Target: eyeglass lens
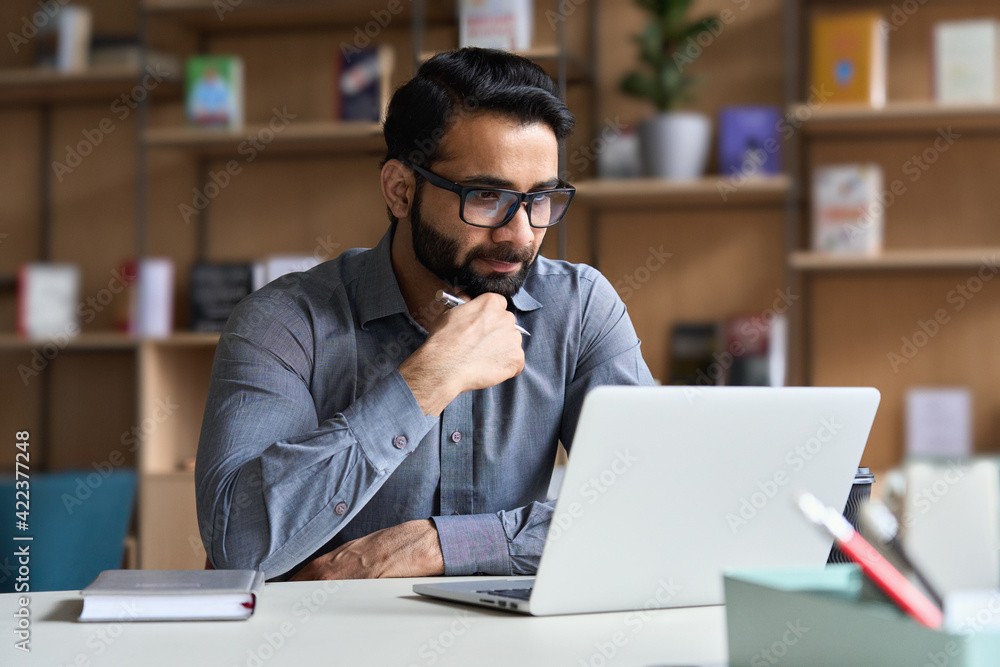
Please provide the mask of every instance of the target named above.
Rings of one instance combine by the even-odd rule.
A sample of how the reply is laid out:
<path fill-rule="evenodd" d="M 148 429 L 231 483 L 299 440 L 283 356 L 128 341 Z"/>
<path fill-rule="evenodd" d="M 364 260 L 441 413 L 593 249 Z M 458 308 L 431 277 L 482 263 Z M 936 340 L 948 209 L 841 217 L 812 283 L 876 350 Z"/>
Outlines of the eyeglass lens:
<path fill-rule="evenodd" d="M 502 224 L 515 213 L 514 209 L 518 204 L 518 196 L 513 193 L 494 190 L 470 190 L 466 195 L 464 206 L 464 217 L 467 223 L 482 226 L 496 226 Z M 528 200 L 529 219 L 531 224 L 536 227 L 550 226 L 560 221 L 567 209 L 570 197 L 566 192 L 540 193 Z"/>

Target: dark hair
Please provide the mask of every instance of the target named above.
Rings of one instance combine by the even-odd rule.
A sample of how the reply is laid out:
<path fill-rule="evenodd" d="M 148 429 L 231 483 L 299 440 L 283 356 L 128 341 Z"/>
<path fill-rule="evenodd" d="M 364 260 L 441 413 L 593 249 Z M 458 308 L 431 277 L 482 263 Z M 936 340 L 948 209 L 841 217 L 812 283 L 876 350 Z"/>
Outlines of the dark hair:
<path fill-rule="evenodd" d="M 468 47 L 459 50 L 438 54 L 422 65 L 412 79 L 396 90 L 389 104 L 383 130 L 387 148 L 386 160 L 393 159 L 405 160 L 420 166 L 429 166 L 438 159 L 440 142 L 455 120 L 463 114 L 490 112 L 508 116 L 525 124 L 539 122 L 547 124 L 559 140 L 569 135 L 575 123 L 573 115 L 561 99 L 551 78 L 535 63 L 523 57 L 499 50 Z"/>

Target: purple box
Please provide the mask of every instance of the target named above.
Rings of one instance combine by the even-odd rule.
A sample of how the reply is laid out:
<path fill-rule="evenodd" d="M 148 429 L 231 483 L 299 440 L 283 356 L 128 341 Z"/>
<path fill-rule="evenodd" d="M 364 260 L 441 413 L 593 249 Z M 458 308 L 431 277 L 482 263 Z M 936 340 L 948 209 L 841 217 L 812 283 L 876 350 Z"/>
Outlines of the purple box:
<path fill-rule="evenodd" d="M 735 106 L 723 108 L 719 114 L 719 138 L 718 145 L 719 169 L 722 174 L 728 176 L 744 176 L 778 174 L 782 172 L 782 149 L 779 128 L 781 120 L 781 112 L 777 107 L 759 106 Z"/>

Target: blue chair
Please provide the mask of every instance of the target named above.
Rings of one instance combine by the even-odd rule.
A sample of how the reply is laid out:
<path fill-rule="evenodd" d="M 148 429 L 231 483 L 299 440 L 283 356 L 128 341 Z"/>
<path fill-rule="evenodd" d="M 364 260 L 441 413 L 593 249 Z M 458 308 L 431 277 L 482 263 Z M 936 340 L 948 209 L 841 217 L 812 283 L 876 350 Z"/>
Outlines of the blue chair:
<path fill-rule="evenodd" d="M 136 491 L 136 472 L 130 468 L 99 472 L 94 469 L 51 473 L 30 473 L 27 530 L 19 530 L 16 524 L 20 519 L 14 513 L 24 510 L 24 505 L 17 506 L 18 497 L 15 478 L 6 474 L 0 480 L 0 508 L 5 516 L 0 521 L 0 538 L 4 541 L 0 559 L 0 592 L 16 592 L 22 572 L 17 550 L 27 546 L 29 554 L 27 568 L 30 591 L 70 590 L 86 587 L 102 570 L 121 568 L 125 540 L 132 514 Z M 15 539 L 31 535 L 31 542 Z"/>

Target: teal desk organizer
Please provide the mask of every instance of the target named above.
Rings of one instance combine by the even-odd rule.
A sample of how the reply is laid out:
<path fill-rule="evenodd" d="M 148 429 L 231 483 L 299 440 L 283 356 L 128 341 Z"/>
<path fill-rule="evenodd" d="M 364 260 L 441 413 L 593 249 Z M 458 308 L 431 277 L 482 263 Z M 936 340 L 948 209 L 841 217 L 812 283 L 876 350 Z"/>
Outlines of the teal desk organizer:
<path fill-rule="evenodd" d="M 856 565 L 846 564 L 822 568 L 730 571 L 724 577 L 730 666 L 761 667 L 775 665 L 909 667 L 1000 667 L 1000 633 L 983 632 L 970 635 L 952 634 L 923 627 L 899 610 L 868 582 Z"/>

